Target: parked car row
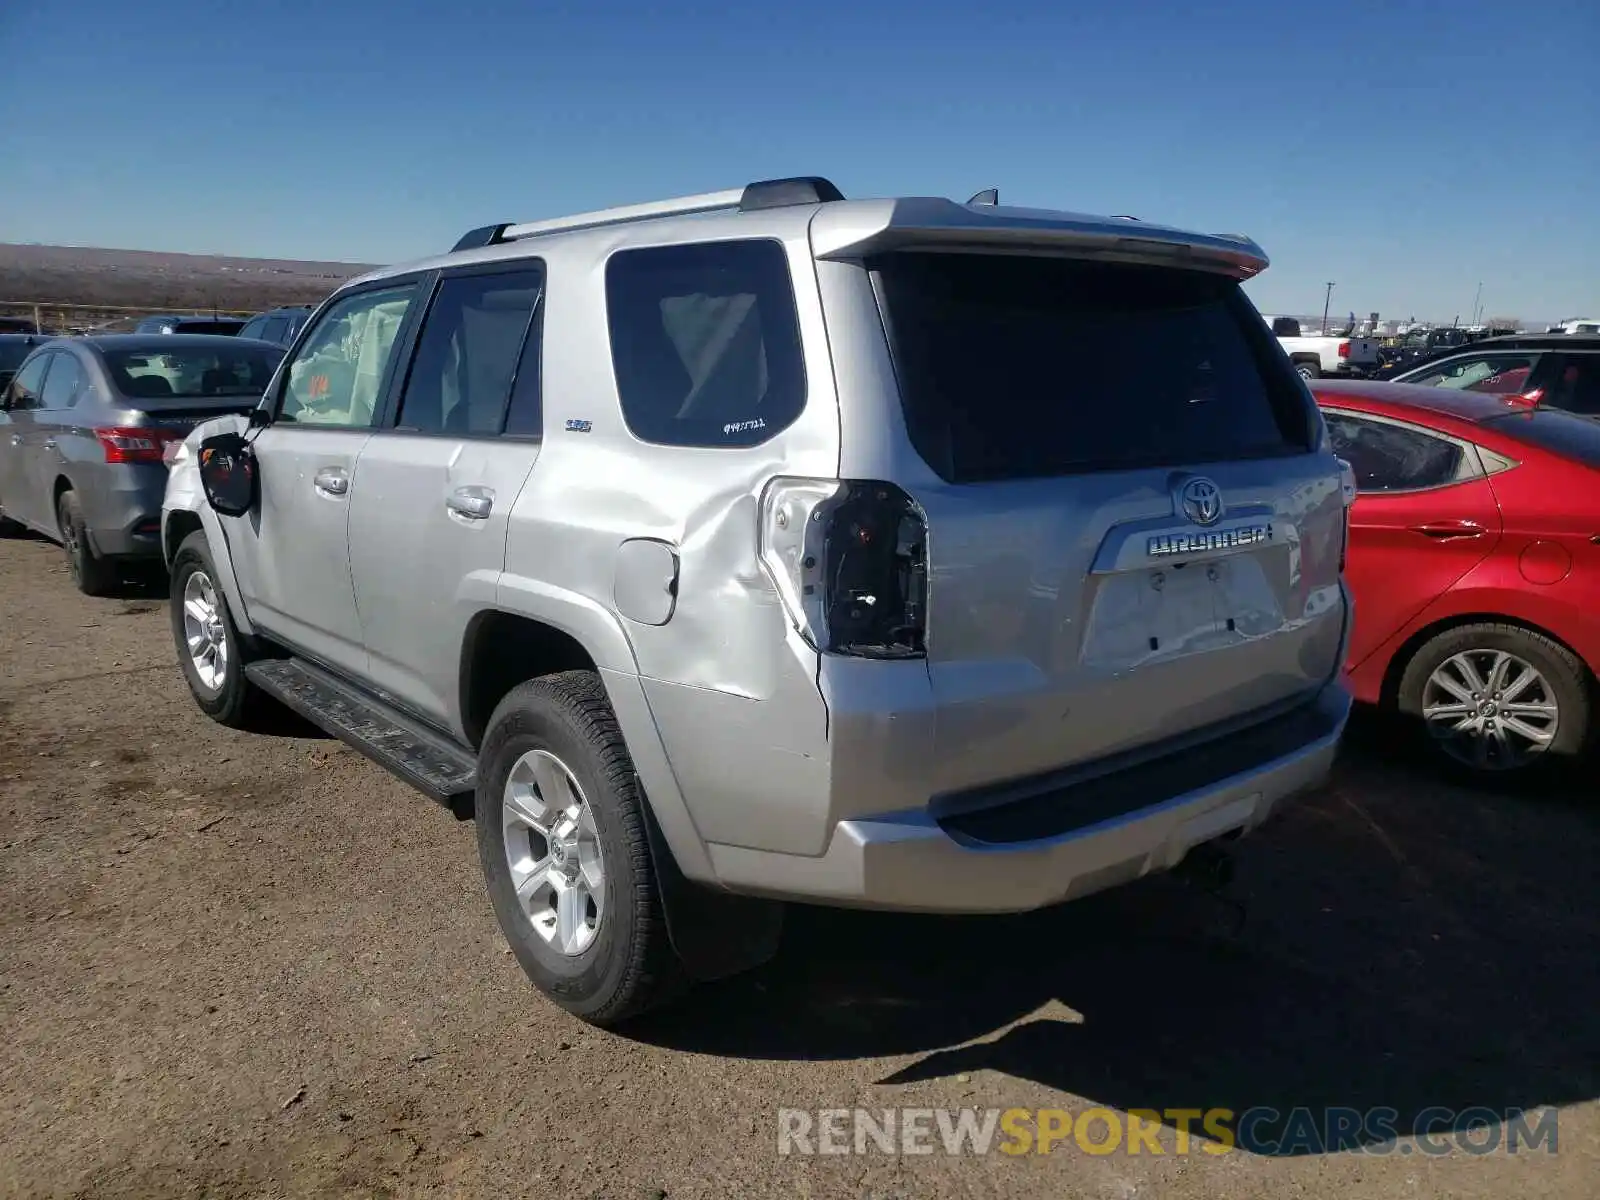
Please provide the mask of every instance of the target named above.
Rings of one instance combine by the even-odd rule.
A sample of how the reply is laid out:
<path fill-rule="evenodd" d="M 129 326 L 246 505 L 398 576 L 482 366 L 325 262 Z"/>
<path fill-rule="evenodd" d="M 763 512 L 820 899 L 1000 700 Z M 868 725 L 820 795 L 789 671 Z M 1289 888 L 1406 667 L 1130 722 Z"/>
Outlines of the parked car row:
<path fill-rule="evenodd" d="M 26 527 L 63 543 L 75 584 L 88 595 L 103 595 L 115 589 L 124 566 L 161 563 L 160 514 L 167 477 L 163 453 L 203 420 L 228 412 L 247 412 L 258 403 L 284 351 L 271 343 L 215 334 L 142 334 L 25 339 L 26 346 L 10 349 L 0 337 L 0 358 L 25 350 L 0 398 L 0 527 Z"/>
<path fill-rule="evenodd" d="M 266 310 L 248 318 L 215 314 L 152 314 L 136 321 L 131 332 L 139 334 L 206 334 L 241 337 L 289 346 L 312 310 L 309 306 L 285 306 Z M 56 329 L 52 332 L 40 329 L 31 318 L 0 317 L 0 337 L 11 335 L 55 336 L 82 335 L 88 332 L 105 332 L 101 330 Z"/>
<path fill-rule="evenodd" d="M 597 1025 L 627 1020 L 693 982 L 749 968 L 774 952 L 785 900 L 953 914 L 1030 909 L 1226 853 L 1226 845 L 1328 774 L 1354 697 L 1408 715 L 1452 768 L 1504 774 L 1571 762 L 1592 748 L 1600 557 L 1600 424 L 1527 399 L 1442 387 L 1303 379 L 1240 288 L 1266 261 L 1247 237 L 945 200 L 848 201 L 825 179 L 789 179 L 627 209 L 469 230 L 451 252 L 350 280 L 316 310 L 282 359 L 223 368 L 223 338 L 188 338 L 214 356 L 184 417 L 218 408 L 170 451 L 157 540 L 169 572 L 173 645 L 195 704 L 221 724 L 248 730 L 268 700 L 291 707 L 433 798 L 472 811 L 489 899 L 519 964 L 546 996 Z M 149 467 L 171 410 L 109 366 L 115 347 L 84 339 L 80 369 L 107 378 L 105 458 L 134 437 Z M 42 507 L 66 455 L 30 469 L 29 524 L 73 546 L 75 510 Z M 55 371 L 28 358 L 2 406 L 26 430 Z M 155 335 L 127 348 L 146 378 L 174 376 L 160 349 L 182 335 Z"/>

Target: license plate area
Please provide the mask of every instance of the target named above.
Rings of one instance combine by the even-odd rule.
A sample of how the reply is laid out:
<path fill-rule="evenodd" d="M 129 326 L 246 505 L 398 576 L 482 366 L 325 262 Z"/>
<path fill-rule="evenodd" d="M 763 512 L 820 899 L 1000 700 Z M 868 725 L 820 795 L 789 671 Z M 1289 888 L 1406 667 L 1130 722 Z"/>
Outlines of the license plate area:
<path fill-rule="evenodd" d="M 1217 582 L 1209 577 L 1206 564 L 1189 563 L 1119 573 L 1102 577 L 1091 608 L 1081 655 L 1085 664 L 1108 667 L 1129 666 L 1193 649 L 1199 639 L 1210 639 L 1217 631 Z"/>
<path fill-rule="evenodd" d="M 1102 576 L 1092 604 L 1081 653 L 1085 665 L 1120 668 L 1224 646 L 1274 633 L 1284 625 L 1284 598 L 1281 588 L 1273 585 L 1271 567 L 1285 552 L 1280 549 L 1200 561 L 1181 562 Z"/>

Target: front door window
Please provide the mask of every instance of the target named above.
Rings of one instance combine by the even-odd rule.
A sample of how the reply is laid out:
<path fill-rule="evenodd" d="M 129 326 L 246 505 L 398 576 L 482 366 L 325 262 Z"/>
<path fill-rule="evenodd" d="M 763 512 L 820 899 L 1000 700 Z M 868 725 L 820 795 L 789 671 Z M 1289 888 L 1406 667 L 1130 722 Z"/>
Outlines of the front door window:
<path fill-rule="evenodd" d="M 277 420 L 298 424 L 370 429 L 375 419 L 393 350 L 416 287 L 412 283 L 401 286 L 353 294 L 335 304 L 306 341 L 290 366 Z"/>

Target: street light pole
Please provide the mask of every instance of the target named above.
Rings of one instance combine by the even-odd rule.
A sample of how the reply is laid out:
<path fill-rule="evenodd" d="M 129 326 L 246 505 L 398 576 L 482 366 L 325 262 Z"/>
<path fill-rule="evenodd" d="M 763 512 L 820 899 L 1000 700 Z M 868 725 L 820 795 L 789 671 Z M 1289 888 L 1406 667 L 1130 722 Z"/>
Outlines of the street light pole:
<path fill-rule="evenodd" d="M 1475 325 L 1479 323 L 1480 319 L 1479 315 L 1482 285 L 1482 281 L 1479 281 L 1475 295 L 1473 310 L 1472 323 Z"/>
<path fill-rule="evenodd" d="M 1323 313 L 1321 333 L 1326 336 L 1328 318 L 1331 301 L 1331 292 L 1336 283 L 1329 281 L 1326 285 L 1324 313 Z"/>

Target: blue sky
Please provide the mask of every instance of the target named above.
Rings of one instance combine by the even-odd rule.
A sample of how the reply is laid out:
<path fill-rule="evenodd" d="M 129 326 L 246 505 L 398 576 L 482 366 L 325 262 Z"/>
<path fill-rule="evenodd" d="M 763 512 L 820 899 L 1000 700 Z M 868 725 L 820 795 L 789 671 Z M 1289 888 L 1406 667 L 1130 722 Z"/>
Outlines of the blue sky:
<path fill-rule="evenodd" d="M 1468 320 L 1479 281 L 1487 312 L 1539 319 L 1600 313 L 1600 2 L 1304 3 L 1055 2 L 726 3 L 536 0 L 272 0 L 266 3 L 0 0 L 0 240 L 371 262 L 397 261 L 446 247 L 468 227 L 725 187 L 779 174 L 827 174 L 849 195 L 967 194 L 998 185 L 1004 202 L 1105 212 L 1256 236 L 1274 261 L 1251 292 L 1265 312 L 1320 312 L 1324 281 L 1334 280 L 1333 311 Z"/>

